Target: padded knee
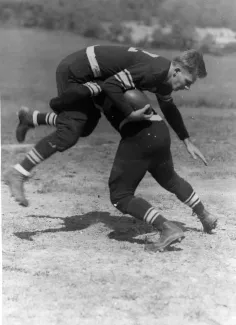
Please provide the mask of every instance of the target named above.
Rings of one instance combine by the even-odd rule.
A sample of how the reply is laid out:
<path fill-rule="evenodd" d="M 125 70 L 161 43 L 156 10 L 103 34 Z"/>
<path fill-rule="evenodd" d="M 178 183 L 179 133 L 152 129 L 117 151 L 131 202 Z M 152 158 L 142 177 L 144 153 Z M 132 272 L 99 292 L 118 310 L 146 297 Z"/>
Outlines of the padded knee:
<path fill-rule="evenodd" d="M 76 121 L 72 119 L 68 119 L 61 122 L 58 119 L 57 123 L 56 140 L 56 144 L 58 151 L 62 152 L 70 148 L 76 144 L 83 131 L 86 120 Z"/>
<path fill-rule="evenodd" d="M 127 214 L 127 210 L 130 202 L 134 197 L 133 195 L 130 195 L 118 200 L 117 198 L 111 195 L 110 198 L 112 205 L 116 208 L 121 212 L 124 214 Z"/>

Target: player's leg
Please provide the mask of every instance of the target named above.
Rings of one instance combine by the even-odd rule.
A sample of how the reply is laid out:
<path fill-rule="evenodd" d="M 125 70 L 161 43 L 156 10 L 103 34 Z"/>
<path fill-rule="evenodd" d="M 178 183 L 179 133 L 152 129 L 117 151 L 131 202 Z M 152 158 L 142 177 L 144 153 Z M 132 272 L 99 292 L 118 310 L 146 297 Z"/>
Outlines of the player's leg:
<path fill-rule="evenodd" d="M 217 218 L 211 215 L 205 208 L 202 202 L 190 184 L 185 180 L 178 175 L 174 169 L 174 167 L 170 150 L 168 149 L 161 154 L 155 157 L 152 161 L 152 163 L 149 168 L 149 171 L 156 181 L 164 188 L 168 191 L 176 195 L 177 198 L 192 209 L 193 213 L 197 215 L 203 226 L 205 232 L 210 233 L 212 229 L 216 228 L 217 222 Z M 160 157 L 163 159 L 160 162 Z"/>
<path fill-rule="evenodd" d="M 54 112 L 42 113 L 36 110 L 31 110 L 27 107 L 23 107 L 19 110 L 18 115 L 19 121 L 18 125 L 16 129 L 16 138 L 19 143 L 24 142 L 26 135 L 29 130 L 38 126 L 43 125 L 56 126 L 57 119 L 57 115 L 63 111 L 58 112 Z M 62 60 L 58 66 L 56 70 L 56 82 L 58 95 L 62 94 L 66 90 L 70 83 L 69 80 L 69 73 L 68 64 Z"/>
<path fill-rule="evenodd" d="M 93 130 L 90 126 L 89 120 L 91 115 L 93 117 L 92 111 L 98 112 L 93 102 L 89 99 L 81 102 L 73 108 L 70 107 L 70 111 L 59 111 L 57 118 L 53 113 L 45 114 L 35 113 L 31 116 L 24 115 L 26 127 L 23 127 L 20 133 L 20 140 L 23 141 L 29 125 L 34 126 L 37 124 L 47 122 L 51 123 L 57 127 L 56 131 L 39 141 L 36 145 L 25 157 L 19 164 L 17 164 L 5 173 L 5 181 L 8 185 L 13 196 L 20 205 L 27 206 L 29 201 L 25 198 L 24 187 L 24 182 L 29 176 L 31 171 L 35 166 L 51 156 L 58 151 L 65 151 L 76 143 L 81 135 L 85 132 L 85 135 L 89 135 Z M 65 90 L 66 90 L 70 82 L 69 70 L 67 61 L 63 60 L 59 65 L 56 72 L 56 79 L 58 94 L 59 95 Z M 92 123 L 95 127 L 98 120 Z M 97 120 L 100 118 L 100 112 L 97 116 Z M 80 65 L 84 64 L 83 59 Z M 87 128 L 89 129 L 87 133 Z"/>
<path fill-rule="evenodd" d="M 11 193 L 16 200 L 20 205 L 27 206 L 28 202 L 25 197 L 24 190 L 24 181 L 26 181 L 30 175 L 31 170 L 36 166 L 53 155 L 54 153 L 58 152 L 62 152 L 73 146 L 78 140 L 80 136 L 83 131 L 87 121 L 87 113 L 83 112 L 69 111 L 71 112 L 63 112 L 58 115 L 57 120 L 57 127 L 56 131 L 40 140 L 26 155 L 24 159 L 13 167 L 9 169 L 5 175 L 5 182 L 9 185 Z"/>
<path fill-rule="evenodd" d="M 31 129 L 41 125 L 46 125 L 56 127 L 57 123 L 58 114 L 52 112 L 46 113 L 42 113 L 38 111 L 31 111 L 26 107 L 22 107 L 18 113 L 19 123 L 16 129 L 16 137 L 17 141 L 21 143 L 25 141 L 26 133 Z M 91 134 L 96 127 L 101 116 L 99 109 L 95 108 L 93 110 L 88 110 L 88 120 L 80 137 L 86 137 Z"/>
<path fill-rule="evenodd" d="M 36 110 L 30 111 L 27 107 L 23 107 L 18 111 L 19 123 L 16 130 L 16 137 L 19 142 L 24 142 L 27 132 L 31 129 L 37 126 L 43 125 L 56 126 L 57 120 L 57 115 L 62 112 L 61 107 L 60 110 L 53 108 L 53 112 L 43 113 Z M 56 82 L 57 86 L 58 96 L 68 89 L 68 87 L 73 87 L 77 88 L 77 84 L 73 82 L 71 84 L 72 77 L 70 74 L 70 70 L 68 67 L 71 63 L 70 58 L 66 57 L 58 66 L 56 72 Z M 81 136 L 85 137 L 91 134 L 97 125 L 101 115 L 99 111 L 93 103 L 92 105 L 92 101 L 89 101 L 88 120 Z M 81 52 L 81 56 L 79 60 L 80 64 L 80 69 L 81 79 L 83 79 L 88 72 L 87 65 L 88 64 L 87 60 L 84 56 L 83 52 Z M 72 107 L 64 107 L 63 110 L 78 110 L 77 104 Z M 84 105 L 82 101 L 78 106 Z"/>
<path fill-rule="evenodd" d="M 155 244 L 154 251 L 161 250 L 177 240 L 180 241 L 184 236 L 182 230 L 172 223 L 167 220 L 159 211 L 143 198 L 135 196 L 135 191 L 146 172 L 149 164 L 149 160 L 143 158 L 139 147 L 136 142 L 129 139 L 121 141 L 116 154 L 109 180 L 110 198 L 113 205 L 120 211 L 125 214 L 128 214 L 151 225 L 161 232 L 161 241 Z M 149 248 L 153 250 L 153 246 Z"/>
<path fill-rule="evenodd" d="M 16 130 L 16 138 L 19 143 L 24 142 L 26 135 L 29 130 L 38 126 L 43 125 L 56 126 L 57 114 L 53 113 L 55 112 L 42 113 L 36 110 L 32 111 L 30 111 L 28 107 L 21 107 L 18 113 L 19 122 L 17 127 Z"/>

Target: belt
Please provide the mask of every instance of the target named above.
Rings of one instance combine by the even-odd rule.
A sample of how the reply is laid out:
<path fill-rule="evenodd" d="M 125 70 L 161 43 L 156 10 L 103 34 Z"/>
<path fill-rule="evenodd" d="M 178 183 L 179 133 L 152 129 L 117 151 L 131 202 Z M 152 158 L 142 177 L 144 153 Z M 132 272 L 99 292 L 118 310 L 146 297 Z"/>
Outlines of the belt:
<path fill-rule="evenodd" d="M 101 73 L 100 68 L 98 64 L 94 50 L 94 47 L 96 46 L 90 46 L 86 48 L 86 54 L 92 70 L 94 77 L 97 78 L 101 76 Z"/>

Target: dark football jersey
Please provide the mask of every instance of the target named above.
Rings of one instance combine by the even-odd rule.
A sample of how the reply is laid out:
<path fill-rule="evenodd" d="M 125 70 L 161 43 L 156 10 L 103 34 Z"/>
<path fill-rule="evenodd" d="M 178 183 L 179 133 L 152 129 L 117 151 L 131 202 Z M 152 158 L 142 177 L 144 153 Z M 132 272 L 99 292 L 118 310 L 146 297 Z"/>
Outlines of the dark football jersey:
<path fill-rule="evenodd" d="M 125 99 L 123 93 L 128 90 L 136 88 L 145 91 L 149 91 L 156 94 L 161 109 L 166 117 L 167 113 L 167 120 L 181 139 L 188 137 L 188 133 L 183 123 L 182 118 L 177 108 L 173 103 L 171 95 L 172 90 L 171 86 L 165 83 L 168 73 L 170 67 L 171 61 L 161 56 L 142 50 L 133 47 L 123 46 L 98 45 L 91 46 L 70 55 L 60 63 L 67 66 L 69 71 L 69 85 L 67 90 L 57 98 L 52 100 L 50 106 L 52 107 L 58 105 L 66 107 L 74 103 L 73 101 L 82 99 L 89 96 L 95 97 L 103 92 L 113 103 L 113 107 L 121 112 L 121 116 L 126 117 L 133 111 L 132 107 Z"/>

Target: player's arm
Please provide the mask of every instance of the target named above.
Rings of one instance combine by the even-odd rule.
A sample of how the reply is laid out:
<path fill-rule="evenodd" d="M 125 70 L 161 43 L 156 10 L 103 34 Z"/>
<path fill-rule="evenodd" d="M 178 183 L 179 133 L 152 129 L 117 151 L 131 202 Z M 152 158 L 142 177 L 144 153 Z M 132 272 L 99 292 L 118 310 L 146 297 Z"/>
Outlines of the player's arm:
<path fill-rule="evenodd" d="M 180 139 L 181 140 L 183 141 L 185 145 L 187 150 L 194 159 L 198 157 L 203 161 L 206 166 L 207 162 L 204 156 L 201 152 L 192 142 L 189 136 L 189 134 L 184 124 L 181 114 L 176 106 L 173 101 L 172 97 L 169 95 L 164 96 L 158 95 L 156 95 L 161 109 L 167 121 L 172 128 L 176 133 Z"/>
<path fill-rule="evenodd" d="M 80 100 L 96 96 L 101 93 L 100 81 L 96 82 L 89 82 L 82 84 L 74 83 L 70 83 L 66 90 L 59 96 L 51 99 L 49 104 L 52 109 L 56 111 L 60 111 L 64 109 L 68 108 L 73 105 Z"/>
<path fill-rule="evenodd" d="M 150 107 L 147 107 L 137 111 L 134 111 L 133 107 L 127 102 L 124 96 L 124 92 L 131 89 L 139 88 L 140 81 L 143 77 L 143 67 L 138 66 L 134 66 L 128 69 L 125 69 L 114 75 L 105 80 L 105 81 L 101 87 L 104 92 L 108 98 L 112 101 L 115 108 L 121 112 L 126 120 L 135 121 L 143 120 L 148 119 L 153 115 L 151 114 L 146 114 L 146 110 Z"/>
<path fill-rule="evenodd" d="M 188 138 L 189 138 L 189 134 L 184 123 L 182 116 L 174 102 L 171 96 L 172 95 L 164 95 L 156 94 L 157 99 L 161 110 L 165 117 L 168 123 L 175 132 L 176 133 L 180 140 L 184 140 Z"/>
<path fill-rule="evenodd" d="M 129 89 L 133 89 L 136 87 L 129 82 L 128 84 L 128 80 L 126 77 L 127 84 L 125 85 L 120 77 L 120 73 L 119 73 L 114 76 L 110 77 L 106 79 L 102 86 L 102 89 L 106 95 L 113 103 L 115 108 L 123 113 L 124 117 L 126 117 L 132 113 L 133 109 L 131 105 L 126 101 L 124 95 L 123 96 L 124 91 Z"/>

